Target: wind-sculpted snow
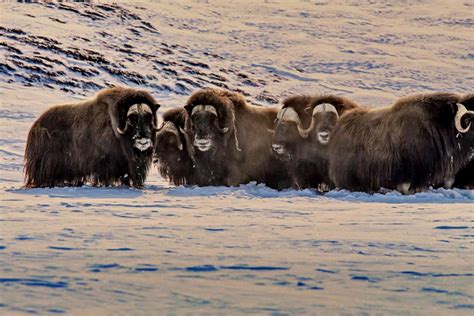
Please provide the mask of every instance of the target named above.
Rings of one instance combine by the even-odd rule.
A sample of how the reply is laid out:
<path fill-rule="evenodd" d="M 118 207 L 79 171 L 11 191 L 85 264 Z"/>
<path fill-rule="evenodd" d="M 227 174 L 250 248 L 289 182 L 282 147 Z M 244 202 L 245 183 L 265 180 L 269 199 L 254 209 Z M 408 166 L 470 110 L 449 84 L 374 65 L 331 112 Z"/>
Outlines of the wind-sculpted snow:
<path fill-rule="evenodd" d="M 0 4 L 0 182 L 0 314 L 168 314 L 367 314 L 473 314 L 473 191 L 434 189 L 408 196 L 391 191 L 381 195 L 340 190 L 321 194 L 313 190 L 279 192 L 255 183 L 234 187 L 172 187 L 153 168 L 143 191 L 124 187 L 23 189 L 23 155 L 27 133 L 35 119 L 52 104 L 82 99 L 105 87 L 118 84 L 145 87 L 162 105 L 161 111 L 183 104 L 190 93 L 203 86 L 221 87 L 242 92 L 253 104 L 276 105 L 284 97 L 298 93 L 337 93 L 371 106 L 384 106 L 409 93 L 432 91 L 472 92 L 473 78 L 472 5 L 465 1 L 410 1 L 400 5 L 387 1 L 279 1 L 254 2 L 246 1 L 145 2 Z"/>

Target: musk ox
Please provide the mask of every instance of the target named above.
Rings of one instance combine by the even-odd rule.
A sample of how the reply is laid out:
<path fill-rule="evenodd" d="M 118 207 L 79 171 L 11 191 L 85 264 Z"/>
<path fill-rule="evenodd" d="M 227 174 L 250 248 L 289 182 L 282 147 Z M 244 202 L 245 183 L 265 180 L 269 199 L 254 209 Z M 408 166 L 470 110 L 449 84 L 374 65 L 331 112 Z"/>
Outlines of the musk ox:
<path fill-rule="evenodd" d="M 78 186 L 87 183 L 97 186 L 106 186 L 118 184 L 130 185 L 142 187 L 152 160 L 154 136 L 156 121 L 156 112 L 159 106 L 149 92 L 128 88 L 116 87 L 100 91 L 93 99 L 77 103 L 54 106 L 41 115 L 35 122 L 29 132 L 25 154 L 25 173 L 26 187 Z"/>
<path fill-rule="evenodd" d="M 446 93 L 432 93 L 415 95 L 402 98 L 390 107 L 379 109 L 356 108 L 345 113 L 339 120 L 333 132 L 333 140 L 329 145 L 330 176 L 337 187 L 357 191 L 375 192 L 381 188 L 396 189 L 405 194 L 416 192 L 432 186 L 452 186 L 456 174 L 472 160 L 473 154 L 472 134 L 474 131 L 471 124 L 474 117 L 474 112 L 463 105 L 458 95 Z"/>
<path fill-rule="evenodd" d="M 162 177 L 167 179 L 172 183 L 176 185 L 194 184 L 193 178 L 194 168 L 191 158 L 188 154 L 186 140 L 184 134 L 180 131 L 184 126 L 187 113 L 184 108 L 174 108 L 163 113 L 163 123 L 156 133 L 156 138 L 154 156 L 154 162 L 157 166 L 158 170 Z"/>
<path fill-rule="evenodd" d="M 324 190 L 331 186 L 329 178 L 327 152 L 332 130 L 341 114 L 350 109 L 357 107 L 355 103 L 345 98 L 332 95 L 318 96 L 298 95 L 285 100 L 275 122 L 275 127 L 273 131 L 272 148 L 274 156 L 284 163 L 290 179 L 289 186 L 294 188 L 301 189 L 310 187 Z"/>
<path fill-rule="evenodd" d="M 260 106 L 248 105 L 241 94 L 220 90 L 207 88 L 194 93 L 189 99 L 185 107 L 187 114 L 185 125 L 182 131 L 186 138 L 188 152 L 195 166 L 194 179 L 196 184 L 201 186 L 212 185 L 220 185 L 233 186 L 253 181 L 270 184 L 277 179 L 275 171 L 278 167 L 273 164 L 270 150 L 271 140 L 271 135 L 267 133 L 267 129 L 272 127 L 278 111 L 274 108 Z"/>

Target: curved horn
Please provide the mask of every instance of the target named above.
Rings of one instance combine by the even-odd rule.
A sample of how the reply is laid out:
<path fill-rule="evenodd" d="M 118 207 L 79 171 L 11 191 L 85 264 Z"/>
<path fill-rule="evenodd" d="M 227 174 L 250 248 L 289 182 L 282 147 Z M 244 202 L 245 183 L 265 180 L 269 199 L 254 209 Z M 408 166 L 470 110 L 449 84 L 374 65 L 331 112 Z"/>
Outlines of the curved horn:
<path fill-rule="evenodd" d="M 312 112 L 312 119 L 310 125 L 307 130 L 298 128 L 301 137 L 306 138 L 307 138 L 310 132 L 314 129 L 315 125 L 315 116 L 317 113 L 328 112 L 332 112 L 336 114 L 337 118 L 339 118 L 339 114 L 334 106 L 334 105 L 327 103 L 323 103 L 316 105 Z M 307 108 L 306 107 L 305 111 L 309 109 Z"/>
<path fill-rule="evenodd" d="M 156 132 L 157 132 L 163 127 L 159 127 L 159 129 L 155 124 L 155 120 L 152 120 L 152 130 Z"/>
<path fill-rule="evenodd" d="M 303 129 L 301 120 L 300 119 L 298 114 L 293 108 L 289 107 L 281 109 L 277 115 L 277 119 L 280 121 L 285 121 L 292 122 L 296 123 L 298 129 L 299 135 L 303 138 L 307 138 L 309 134 L 309 132 L 307 132 Z M 312 130 L 312 125 L 310 127 Z"/>
<path fill-rule="evenodd" d="M 163 121 L 160 127 L 157 128 L 156 132 L 160 132 L 164 127 L 166 123 L 166 121 Z"/>
<path fill-rule="evenodd" d="M 190 132 L 191 132 L 191 125 L 190 116 L 187 115 L 185 119 L 184 127 L 183 129 L 180 125 L 179 129 L 181 132 L 182 133 L 185 135 Z"/>
<path fill-rule="evenodd" d="M 297 126 L 300 137 L 304 138 L 304 139 L 308 138 L 309 134 L 314 128 L 315 124 L 314 122 L 314 118 L 312 118 L 310 125 L 307 130 L 298 125 Z"/>
<path fill-rule="evenodd" d="M 180 132 L 184 134 L 186 134 L 190 132 L 190 129 L 186 129 L 186 128 L 179 127 Z"/>
<path fill-rule="evenodd" d="M 163 127 L 164 123 L 164 121 L 160 127 L 157 127 L 158 123 L 159 123 L 159 119 L 157 115 L 157 113 L 156 111 L 153 115 L 152 123 L 152 127 L 155 132 L 157 132 Z"/>
<path fill-rule="evenodd" d="M 116 128 L 116 130 L 120 135 L 124 135 L 127 132 L 128 128 L 128 123 L 127 123 L 124 128 L 125 129 L 121 129 L 118 125 Z"/>
<path fill-rule="evenodd" d="M 126 118 L 133 113 L 139 113 L 140 110 L 142 105 L 140 104 L 132 104 L 128 109 L 126 116 Z M 120 126 L 118 126 L 116 127 L 116 131 L 121 135 L 123 135 L 127 132 L 128 128 L 128 122 L 126 122 L 125 128 L 121 129 Z M 150 108 L 147 105 L 148 109 Z"/>
<path fill-rule="evenodd" d="M 455 126 L 458 132 L 462 133 L 466 133 L 470 128 L 471 127 L 471 123 L 470 122 L 466 128 L 464 128 L 462 127 L 461 120 L 464 115 L 469 114 L 474 114 L 474 111 L 468 111 L 464 105 L 460 103 L 457 103 L 458 110 L 457 110 L 455 118 Z"/>

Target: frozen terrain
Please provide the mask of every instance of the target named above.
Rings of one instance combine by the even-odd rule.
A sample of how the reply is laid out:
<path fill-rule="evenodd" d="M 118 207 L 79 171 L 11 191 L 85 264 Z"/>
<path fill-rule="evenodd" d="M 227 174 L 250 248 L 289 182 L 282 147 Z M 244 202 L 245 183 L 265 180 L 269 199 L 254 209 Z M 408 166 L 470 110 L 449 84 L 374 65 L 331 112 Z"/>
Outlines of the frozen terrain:
<path fill-rule="evenodd" d="M 470 1 L 403 1 L 396 5 L 391 1 L 258 1 L 193 0 L 86 4 L 25 4 L 8 2 L 0 4 L 0 314 L 239 314 L 472 314 L 474 309 L 474 191 L 440 189 L 405 197 L 395 192 L 380 195 L 335 191 L 320 195 L 311 190 L 278 192 L 254 183 L 236 188 L 197 188 L 171 187 L 152 170 L 144 190 L 121 188 L 88 188 L 22 189 L 23 154 L 27 133 L 34 120 L 52 104 L 92 95 L 101 88 L 117 84 L 145 87 L 164 105 L 160 111 L 182 105 L 191 91 L 210 85 L 240 91 L 253 103 L 276 107 L 279 100 L 294 93 L 337 93 L 374 107 L 388 105 L 401 96 L 417 92 L 435 91 L 472 92 L 474 81 L 474 4 Z"/>

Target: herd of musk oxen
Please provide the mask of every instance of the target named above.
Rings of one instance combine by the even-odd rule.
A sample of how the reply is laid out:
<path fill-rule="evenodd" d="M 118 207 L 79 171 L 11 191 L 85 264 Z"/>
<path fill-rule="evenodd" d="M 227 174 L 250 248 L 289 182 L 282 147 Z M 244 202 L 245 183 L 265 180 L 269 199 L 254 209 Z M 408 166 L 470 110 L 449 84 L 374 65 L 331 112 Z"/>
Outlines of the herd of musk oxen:
<path fill-rule="evenodd" d="M 297 189 L 314 188 L 320 191 L 339 188 L 357 191 L 375 192 L 385 189 L 395 189 L 405 194 L 417 192 L 432 187 L 453 187 L 474 189 L 474 94 L 430 93 L 403 97 L 391 106 L 380 108 L 368 108 L 343 97 L 332 95 L 299 95 L 285 99 L 281 108 L 251 105 L 238 93 L 208 88 L 195 92 L 183 106 L 166 111 L 158 128 L 157 111 L 161 105 L 147 92 L 130 88 L 116 87 L 100 91 L 94 98 L 79 103 L 54 106 L 39 117 L 30 130 L 25 153 L 25 171 L 26 187 L 80 186 L 86 184 L 99 186 L 120 185 L 142 187 L 153 161 L 156 165 L 160 174 L 176 185 L 222 186 L 234 186 L 254 181 L 278 189 L 293 188 Z"/>

